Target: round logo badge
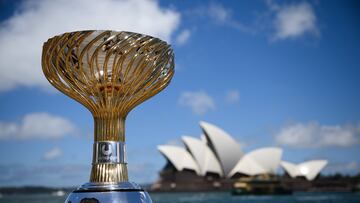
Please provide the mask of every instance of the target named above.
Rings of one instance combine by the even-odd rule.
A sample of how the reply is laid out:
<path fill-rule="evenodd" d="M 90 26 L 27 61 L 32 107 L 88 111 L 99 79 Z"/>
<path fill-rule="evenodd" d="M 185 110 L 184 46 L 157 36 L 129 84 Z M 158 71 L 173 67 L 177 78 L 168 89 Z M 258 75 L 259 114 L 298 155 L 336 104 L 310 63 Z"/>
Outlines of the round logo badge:
<path fill-rule="evenodd" d="M 105 143 L 101 146 L 101 151 L 103 155 L 107 156 L 111 156 L 112 152 L 112 148 L 111 144 Z"/>

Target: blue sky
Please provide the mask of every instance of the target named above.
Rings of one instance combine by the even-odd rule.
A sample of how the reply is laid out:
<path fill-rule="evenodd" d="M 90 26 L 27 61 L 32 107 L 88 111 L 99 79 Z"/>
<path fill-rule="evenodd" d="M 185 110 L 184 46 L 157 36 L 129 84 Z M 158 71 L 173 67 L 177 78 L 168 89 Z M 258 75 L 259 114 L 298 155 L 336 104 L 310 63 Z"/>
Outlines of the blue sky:
<path fill-rule="evenodd" d="M 0 135 L 0 185 L 35 185 L 68 186 L 78 185 L 88 181 L 91 159 L 93 121 L 90 113 L 81 105 L 52 88 L 42 76 L 40 61 L 42 43 L 52 36 L 67 31 L 87 29 L 104 29 L 127 30 L 149 34 L 162 38 L 172 44 L 176 57 L 176 73 L 169 87 L 159 94 L 134 109 L 129 115 L 126 122 L 126 134 L 130 180 L 142 183 L 154 181 L 166 161 L 156 150 L 156 146 L 162 144 L 179 144 L 181 135 L 200 136 L 201 132 L 198 122 L 202 120 L 218 125 L 238 140 L 246 153 L 258 147 L 279 146 L 284 148 L 283 160 L 295 162 L 324 158 L 330 161 L 324 172 L 329 173 L 340 172 L 354 174 L 360 171 L 360 148 L 360 77 L 360 32 L 359 3 L 355 1 L 217 1 L 121 1 L 110 0 L 102 1 L 41 1 L 1 1 L 0 6 Z"/>

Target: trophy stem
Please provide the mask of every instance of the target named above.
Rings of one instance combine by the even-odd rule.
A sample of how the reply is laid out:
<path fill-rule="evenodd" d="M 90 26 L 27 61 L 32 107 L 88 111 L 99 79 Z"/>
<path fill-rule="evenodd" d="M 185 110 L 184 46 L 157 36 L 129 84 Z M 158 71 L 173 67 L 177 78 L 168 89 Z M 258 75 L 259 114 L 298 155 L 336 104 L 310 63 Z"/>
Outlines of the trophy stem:
<path fill-rule="evenodd" d="M 116 115 L 112 115 L 108 116 L 94 116 L 94 140 L 95 142 L 104 141 L 108 141 L 125 142 L 125 117 L 123 117 Z"/>
<path fill-rule="evenodd" d="M 93 156 L 93 160 L 90 178 L 90 182 L 109 183 L 115 183 L 128 181 L 128 177 L 127 164 L 125 158 L 125 117 L 109 114 L 111 115 L 99 116 L 94 116 L 94 141 Z"/>
<path fill-rule="evenodd" d="M 128 180 L 128 176 L 127 165 L 125 164 L 111 164 L 105 163 L 103 164 L 93 164 L 92 167 L 91 171 L 90 182 L 101 183 L 112 183 L 127 182 Z"/>

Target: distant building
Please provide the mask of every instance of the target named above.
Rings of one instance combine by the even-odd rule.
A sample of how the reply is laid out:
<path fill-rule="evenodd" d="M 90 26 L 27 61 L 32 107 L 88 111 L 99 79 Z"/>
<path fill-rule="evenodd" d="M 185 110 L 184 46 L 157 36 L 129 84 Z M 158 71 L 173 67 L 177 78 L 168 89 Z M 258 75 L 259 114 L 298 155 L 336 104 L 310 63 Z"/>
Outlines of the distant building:
<path fill-rule="evenodd" d="M 294 164 L 289 162 L 283 161 L 282 160 L 281 165 L 285 170 L 292 178 L 299 177 L 305 177 L 307 180 L 311 181 L 315 179 L 323 168 L 327 165 L 328 161 L 326 160 L 311 160 L 313 161 L 309 161 L 298 164 Z"/>
<path fill-rule="evenodd" d="M 244 155 L 239 161 L 228 175 L 229 178 L 235 175 L 236 173 L 243 174 L 250 176 L 260 175 L 265 174 L 275 174 L 278 167 L 280 163 L 283 149 L 274 147 L 269 147 L 267 148 L 263 148 L 257 149 Z"/>
<path fill-rule="evenodd" d="M 243 153 L 240 147 L 240 144 L 226 132 L 220 128 L 212 124 L 206 122 L 200 121 L 200 125 L 206 138 L 206 143 L 213 151 L 216 156 L 222 167 L 223 173 L 226 176 L 233 168 L 238 162 L 243 155 Z"/>
<path fill-rule="evenodd" d="M 195 172 L 197 173 L 195 174 L 201 175 L 198 165 L 195 161 L 190 153 L 186 150 L 180 147 L 176 146 L 162 145 L 164 146 L 158 146 L 158 150 L 167 158 L 168 162 L 169 162 L 174 166 L 177 171 L 182 171 L 185 169 L 191 170 Z"/>
<path fill-rule="evenodd" d="M 152 188 L 154 190 L 161 190 L 165 191 L 172 190 L 190 191 L 197 190 L 223 190 L 230 189 L 235 180 L 241 177 L 264 177 L 275 176 L 280 164 L 291 177 L 305 176 L 307 180 L 313 180 L 326 164 L 326 160 L 316 160 L 307 162 L 297 165 L 287 162 L 281 161 L 283 150 L 277 147 L 267 147 L 254 150 L 246 154 L 244 154 L 238 142 L 226 132 L 220 128 L 212 124 L 201 121 L 200 126 L 204 134 L 199 138 L 188 136 L 181 136 L 185 147 L 166 145 L 158 146 L 158 150 L 167 159 L 167 164 L 160 173 L 160 180 L 155 183 Z"/>
<path fill-rule="evenodd" d="M 223 177 L 224 175 L 221 164 L 215 154 L 207 144 L 206 140 L 203 140 L 188 136 L 183 136 L 182 139 L 186 147 L 193 157 L 197 164 L 199 169 L 200 175 L 203 176 L 208 175 L 206 174 L 211 173 L 219 175 L 219 177 Z"/>

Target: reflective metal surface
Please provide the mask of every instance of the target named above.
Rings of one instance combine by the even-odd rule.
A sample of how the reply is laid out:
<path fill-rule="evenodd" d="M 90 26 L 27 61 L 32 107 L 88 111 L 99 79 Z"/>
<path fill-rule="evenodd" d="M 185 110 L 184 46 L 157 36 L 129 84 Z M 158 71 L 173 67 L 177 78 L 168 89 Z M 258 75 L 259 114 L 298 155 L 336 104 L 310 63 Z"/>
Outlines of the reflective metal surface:
<path fill-rule="evenodd" d="M 143 190 L 140 186 L 134 183 L 129 182 L 111 183 L 94 183 L 90 182 L 85 184 L 81 186 L 70 194 L 65 202 L 66 203 L 152 203 L 151 199 L 147 192 Z"/>
<path fill-rule="evenodd" d="M 150 197 L 146 191 L 110 191 L 108 192 L 75 192 L 71 193 L 65 202 L 66 203 L 152 203 L 152 201 Z"/>
<path fill-rule="evenodd" d="M 77 191 L 97 191 L 122 190 L 144 190 L 137 184 L 132 182 L 128 182 L 110 183 L 100 183 L 90 182 L 84 184 L 78 188 L 77 187 Z"/>
<path fill-rule="evenodd" d="M 126 163 L 125 150 L 125 144 L 124 142 L 106 141 L 102 141 L 98 142 L 95 142 L 93 146 L 93 151 L 94 155 L 93 156 L 93 162 L 94 164 L 101 163 Z"/>

